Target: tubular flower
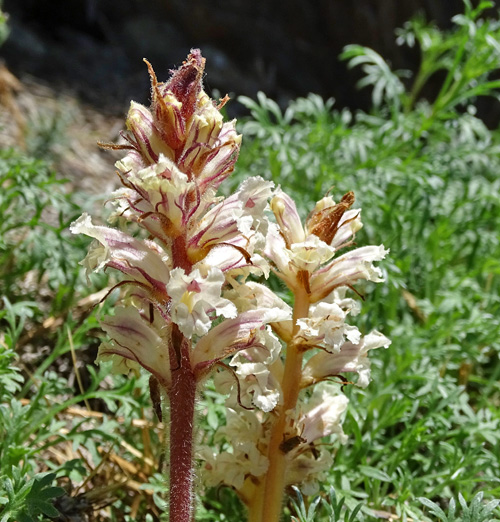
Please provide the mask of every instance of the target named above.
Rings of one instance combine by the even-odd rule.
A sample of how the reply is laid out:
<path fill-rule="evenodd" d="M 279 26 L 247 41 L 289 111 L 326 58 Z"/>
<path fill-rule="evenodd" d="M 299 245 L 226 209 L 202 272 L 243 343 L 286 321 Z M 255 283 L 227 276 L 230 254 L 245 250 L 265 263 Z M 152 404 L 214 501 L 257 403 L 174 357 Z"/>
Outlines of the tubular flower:
<path fill-rule="evenodd" d="M 95 239 L 83 263 L 87 270 L 87 277 L 90 272 L 100 270 L 104 268 L 113 268 L 132 278 L 135 283 L 147 287 L 158 302 L 167 301 L 166 286 L 169 281 L 169 272 L 170 260 L 167 253 L 153 241 L 136 239 L 121 231 L 107 227 L 93 225 L 90 216 L 84 214 L 71 225 L 71 231 L 76 234 L 83 233 Z"/>
<path fill-rule="evenodd" d="M 306 387 L 335 375 L 347 372 L 356 372 L 359 376 L 357 384 L 362 387 L 366 387 L 369 383 L 370 372 L 369 367 L 368 351 L 374 349 L 382 347 L 387 348 L 390 344 L 390 340 L 378 331 L 374 331 L 363 337 L 355 344 L 352 342 L 344 342 L 337 353 L 329 353 L 325 351 L 321 351 L 311 357 L 305 366 L 302 375 L 301 387 Z"/>
<path fill-rule="evenodd" d="M 139 310 L 134 307 L 117 307 L 114 316 L 104 318 L 101 322 L 101 327 L 113 341 L 103 343 L 100 347 L 98 361 L 112 360 L 116 373 L 128 373 L 129 369 L 134 368 L 140 365 L 146 369 L 167 389 L 170 385 L 171 379 L 169 358 L 163 347 L 165 343 L 167 333 L 160 323 L 159 329 L 157 324 L 150 324 L 146 321 Z M 131 362 L 135 364 L 131 367 Z"/>
<path fill-rule="evenodd" d="M 293 418 L 298 417 L 296 421 L 289 424 L 300 427 L 300 434 L 287 440 L 293 441 L 293 445 L 286 455 L 287 469 L 286 474 L 286 481 L 288 485 L 301 484 L 301 488 L 304 493 L 309 495 L 316 494 L 319 489 L 319 484 L 333 464 L 333 460 L 330 452 L 325 450 L 321 445 L 316 446 L 315 443 L 326 437 L 335 435 L 341 444 L 347 443 L 347 437 L 342 428 L 342 420 L 349 401 L 345 395 L 339 392 L 336 386 L 328 383 L 324 383 L 315 389 L 306 407 L 306 413 L 294 412 Z"/>

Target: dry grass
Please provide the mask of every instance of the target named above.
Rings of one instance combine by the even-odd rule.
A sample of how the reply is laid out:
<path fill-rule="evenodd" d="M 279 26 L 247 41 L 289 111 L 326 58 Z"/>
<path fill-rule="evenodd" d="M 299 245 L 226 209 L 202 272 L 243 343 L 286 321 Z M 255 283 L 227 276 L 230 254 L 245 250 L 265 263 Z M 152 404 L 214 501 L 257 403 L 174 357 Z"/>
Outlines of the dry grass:
<path fill-rule="evenodd" d="M 70 92 L 57 91 L 49 85 L 40 83 L 36 78 L 26 76 L 21 79 L 16 78 L 2 65 L 0 69 L 0 148 L 15 147 L 33 153 L 33 148 L 41 145 L 33 140 L 47 134 L 43 154 L 49 157 L 55 170 L 63 177 L 68 179 L 75 189 L 94 194 L 108 193 L 118 185 L 113 164 L 119 157 L 116 153 L 100 150 L 96 141 L 118 141 L 120 130 L 124 129 L 124 123 L 127 107 L 123 107 L 123 116 L 104 114 L 81 102 Z"/>

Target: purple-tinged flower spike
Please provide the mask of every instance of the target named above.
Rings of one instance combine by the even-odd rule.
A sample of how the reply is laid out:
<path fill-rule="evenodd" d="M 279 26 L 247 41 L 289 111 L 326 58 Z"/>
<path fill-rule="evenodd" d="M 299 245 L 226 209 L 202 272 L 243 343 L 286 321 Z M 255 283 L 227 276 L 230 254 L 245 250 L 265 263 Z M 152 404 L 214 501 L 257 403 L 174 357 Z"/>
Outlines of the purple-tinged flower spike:
<path fill-rule="evenodd" d="M 158 81 L 151 65 L 147 63 L 152 85 L 152 102 L 149 108 L 133 102 L 128 113 L 126 143 L 104 147 L 126 151 L 126 156 L 116 164 L 123 187 L 109 198 L 115 209 L 109 221 L 123 228 L 132 222 L 133 233 L 93 224 L 89 216 L 84 215 L 70 226 L 73 233 L 83 233 L 95 239 L 84 262 L 87 272 L 111 268 L 122 272 L 125 278 L 114 286 L 122 291 L 113 315 L 102 319 L 101 326 L 110 338 L 99 347 L 98 361 L 112 360 L 114 371 L 126 373 L 142 367 L 152 375 L 152 397 L 160 388 L 170 407 L 170 522 L 190 522 L 193 515 L 193 492 L 192 447 L 195 399 L 202 382 L 226 357 L 236 364 L 235 356 L 243 352 L 259 366 L 242 376 L 242 391 L 252 390 L 255 403 L 270 411 L 280 398 L 269 385 L 272 380 L 266 366 L 267 361 L 275 358 L 280 343 L 272 336 L 268 322 L 289 320 L 289 311 L 267 307 L 265 311 L 248 309 L 243 312 L 224 294 L 227 288 L 242 285 L 249 274 L 269 275 L 269 265 L 260 252 L 266 241 L 267 223 L 265 215 L 273 184 L 260 178 L 247 178 L 238 191 L 228 198 L 216 197 L 217 189 L 233 170 L 242 138 L 235 131 L 235 121 L 225 123 L 219 109 L 227 102 L 227 95 L 217 106 L 204 92 L 202 83 L 205 61 L 199 50 L 193 50 L 184 64 L 164 84 Z"/>
<path fill-rule="evenodd" d="M 249 273 L 268 274 L 268 264 L 256 251 L 266 243 L 267 223 L 264 214 L 273 184 L 260 178 L 248 178 L 234 195 L 226 199 L 215 196 L 215 188 L 232 170 L 242 138 L 235 133 L 234 122 L 224 123 L 218 108 L 203 91 L 202 80 L 205 62 L 198 50 L 194 50 L 167 83 L 159 83 L 150 64 L 148 64 L 152 85 L 152 100 L 151 109 L 132 103 L 127 122 L 130 133 L 127 144 L 112 147 L 127 150 L 127 156 L 117 164 L 124 187 L 116 192 L 112 201 L 117 209 L 111 219 L 123 225 L 128 221 L 135 222 L 151 239 L 144 240 L 119 230 L 93 224 L 89 216 L 84 215 L 71 226 L 72 232 L 87 234 L 96 240 L 84 262 L 87 271 L 111 268 L 121 271 L 128 278 L 117 285 L 123 288 L 129 303 L 138 308 L 144 321 L 151 323 L 161 321 L 174 359 L 179 360 L 179 346 L 173 347 L 176 330 L 187 341 L 207 334 L 216 320 L 234 318 L 237 313 L 236 307 L 222 295 L 223 287 L 229 282 L 235 283 L 238 276 L 246 277 Z M 127 352 L 116 350 L 116 354 L 135 361 L 150 371 L 149 359 L 139 350 L 127 345 Z M 121 343 L 111 335 L 115 347 Z M 261 327 L 267 323 L 262 315 Z"/>
<path fill-rule="evenodd" d="M 149 180 L 151 176 L 148 171 L 141 172 L 149 167 L 154 167 L 157 184 L 161 179 L 171 180 L 177 176 L 176 171 L 182 172 L 187 178 L 183 183 L 177 183 L 177 197 L 184 199 L 180 206 L 183 211 L 182 227 L 188 227 L 188 222 L 202 201 L 212 200 L 214 192 L 233 170 L 241 142 L 241 136 L 236 133 L 234 121 L 224 123 L 219 109 L 227 102 L 227 96 L 217 107 L 203 90 L 202 81 L 205 62 L 199 50 L 194 49 L 184 63 L 166 83 L 159 83 L 151 65 L 147 63 L 152 83 L 152 103 L 150 109 L 132 101 L 127 121 L 128 135 L 123 135 L 128 144 L 102 145 L 109 148 L 128 150 L 127 156 L 117 164 L 123 184 L 138 193 L 141 197 L 130 201 L 130 208 L 141 218 L 156 221 L 158 226 L 170 229 L 172 220 L 175 224 L 174 231 L 180 225 L 170 211 L 175 213 L 175 208 L 158 201 L 159 197 L 165 197 L 170 191 L 165 187 L 152 186 Z M 167 230 L 168 235 L 174 235 L 172 230 Z"/>

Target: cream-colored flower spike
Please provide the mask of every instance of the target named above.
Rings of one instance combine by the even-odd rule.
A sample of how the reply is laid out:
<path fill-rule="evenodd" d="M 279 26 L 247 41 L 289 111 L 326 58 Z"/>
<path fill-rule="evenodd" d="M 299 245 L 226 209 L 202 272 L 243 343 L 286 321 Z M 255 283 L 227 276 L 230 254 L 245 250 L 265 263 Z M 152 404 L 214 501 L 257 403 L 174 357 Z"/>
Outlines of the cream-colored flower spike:
<path fill-rule="evenodd" d="M 272 318 L 268 326 L 287 348 L 277 357 L 270 357 L 261 351 L 242 351 L 235 354 L 230 362 L 238 379 L 237 384 L 227 376 L 216 378 L 217 387 L 223 392 L 232 391 L 227 403 L 229 410 L 227 433 L 233 436 L 226 441 L 233 445 L 233 452 L 225 451 L 219 454 L 206 448 L 202 451 L 206 458 L 205 474 L 211 484 L 217 483 L 217 479 L 235 488 L 248 505 L 250 521 L 279 521 L 284 487 L 295 484 L 308 494 L 316 492 L 320 481 L 333 463 L 331 454 L 321 445 L 321 439 L 335 434 L 340 444 L 348 439 L 342 429 L 342 418 L 349 402 L 342 392 L 343 385 L 352 384 L 343 374 L 357 373 L 356 385 L 366 387 L 370 376 L 368 350 L 389 346 L 390 341 L 377 331 L 364 336 L 355 326 L 349 324 L 349 317 L 357 315 L 360 310 L 358 302 L 346 295 L 361 280 L 382 282 L 382 273 L 373 263 L 384 258 L 387 253 L 383 246 L 370 246 L 341 251 L 353 246 L 354 235 L 362 228 L 359 210 L 351 209 L 355 195 L 350 191 L 336 204 L 330 195 L 319 201 L 303 225 L 294 202 L 281 188 L 276 188 L 270 203 L 275 222 L 269 223 L 264 253 L 274 274 L 286 284 L 293 296 L 293 310 L 265 286 L 249 282 L 226 293 L 242 313 L 249 309 L 271 307 L 275 310 L 290 311 L 288 316 Z M 267 464 L 266 473 L 260 467 L 254 472 L 237 462 L 242 447 L 255 461 Z M 246 426 L 260 424 L 258 438 L 250 437 Z M 239 424 L 234 414 L 239 411 L 246 424 Z M 233 433 L 238 425 L 243 428 L 238 438 Z M 216 471 L 221 465 L 227 471 L 226 476 Z M 317 385 L 311 397 L 306 390 Z M 304 363 L 304 354 L 308 351 L 313 352 Z M 240 471 L 231 476 L 229 468 Z"/>

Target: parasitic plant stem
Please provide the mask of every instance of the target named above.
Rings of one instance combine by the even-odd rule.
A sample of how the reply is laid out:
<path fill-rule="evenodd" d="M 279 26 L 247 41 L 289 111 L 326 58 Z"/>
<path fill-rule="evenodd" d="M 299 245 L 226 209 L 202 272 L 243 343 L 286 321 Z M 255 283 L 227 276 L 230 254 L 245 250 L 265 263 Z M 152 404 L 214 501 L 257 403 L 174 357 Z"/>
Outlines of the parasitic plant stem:
<path fill-rule="evenodd" d="M 284 373 L 282 385 L 283 397 L 283 404 L 278 410 L 278 414 L 271 430 L 271 434 L 267 457 L 269 461 L 269 466 L 266 474 L 259 485 L 253 501 L 249 506 L 249 522 L 278 522 L 280 518 L 286 481 L 286 452 L 281 448 L 286 436 L 287 412 L 296 408 L 299 395 L 302 372 L 303 352 L 300 346 L 293 342 L 287 345 Z M 295 295 L 295 303 L 293 315 L 293 323 L 297 325 L 297 319 L 307 316 L 309 309 L 309 300 L 307 292 L 300 288 Z M 296 325 L 294 333 L 299 329 Z"/>
<path fill-rule="evenodd" d="M 176 325 L 174 325 L 172 335 L 172 345 L 170 349 L 170 355 L 172 371 L 172 384 L 169 392 L 170 412 L 170 462 L 169 493 L 169 522 L 191 522 L 193 515 L 193 427 L 196 391 L 196 379 L 191 367 L 190 357 L 191 347 L 191 342 L 181 334 Z"/>

